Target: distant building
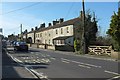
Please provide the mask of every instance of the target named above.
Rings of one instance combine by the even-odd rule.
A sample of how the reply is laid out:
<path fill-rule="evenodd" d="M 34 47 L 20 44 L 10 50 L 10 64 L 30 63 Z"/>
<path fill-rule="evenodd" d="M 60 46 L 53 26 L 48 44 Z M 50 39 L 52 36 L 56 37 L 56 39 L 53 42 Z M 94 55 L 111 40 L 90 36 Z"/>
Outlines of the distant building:
<path fill-rule="evenodd" d="M 8 40 L 13 41 L 17 41 L 18 40 L 18 36 L 17 36 L 13 34 L 9 35 L 8 36 Z"/>
<path fill-rule="evenodd" d="M 1 27 L 0 30 L 0 35 L 2 35 L 3 31 Z"/>
<path fill-rule="evenodd" d="M 27 33 L 27 39 L 28 39 L 30 43 L 35 43 L 35 31 L 32 27 L 31 30 L 31 31 Z"/>

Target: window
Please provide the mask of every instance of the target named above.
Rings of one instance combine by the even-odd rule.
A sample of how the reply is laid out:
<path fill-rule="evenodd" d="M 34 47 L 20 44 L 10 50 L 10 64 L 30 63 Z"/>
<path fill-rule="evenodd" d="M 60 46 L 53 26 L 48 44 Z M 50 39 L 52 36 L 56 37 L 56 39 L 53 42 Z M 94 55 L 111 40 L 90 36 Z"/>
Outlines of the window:
<path fill-rule="evenodd" d="M 60 44 L 62 44 L 62 40 L 60 40 Z"/>
<path fill-rule="evenodd" d="M 49 40 L 49 45 L 50 43 L 50 38 Z"/>
<path fill-rule="evenodd" d="M 49 35 L 50 37 L 50 32 Z"/>
<path fill-rule="evenodd" d="M 38 33 L 38 37 L 39 39 L 39 35 Z"/>
<path fill-rule="evenodd" d="M 42 33 L 40 33 L 40 37 L 42 37 Z"/>
<path fill-rule="evenodd" d="M 67 26 L 67 33 L 69 33 L 69 28 Z"/>
<path fill-rule="evenodd" d="M 64 40 L 63 41 L 62 39 L 61 44 L 64 44 Z"/>
<path fill-rule="evenodd" d="M 37 39 L 37 35 L 36 33 L 36 37 Z"/>
<path fill-rule="evenodd" d="M 61 27 L 61 34 L 63 34 L 63 29 Z"/>
<path fill-rule="evenodd" d="M 58 34 L 57 28 L 56 30 L 56 34 Z"/>

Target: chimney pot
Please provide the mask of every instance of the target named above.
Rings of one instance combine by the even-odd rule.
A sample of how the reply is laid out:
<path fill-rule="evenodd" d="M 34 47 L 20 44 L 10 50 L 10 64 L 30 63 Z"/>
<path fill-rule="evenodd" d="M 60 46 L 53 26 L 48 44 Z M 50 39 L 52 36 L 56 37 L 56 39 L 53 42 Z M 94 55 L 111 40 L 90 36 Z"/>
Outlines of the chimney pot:
<path fill-rule="evenodd" d="M 36 26 L 35 29 L 36 30 L 39 28 Z"/>
<path fill-rule="evenodd" d="M 34 31 L 33 27 L 32 29 L 31 27 L 31 31 Z"/>
<path fill-rule="evenodd" d="M 49 22 L 48 26 L 52 26 L 51 22 L 50 24 Z"/>
<path fill-rule="evenodd" d="M 59 20 L 59 24 L 60 23 L 64 22 L 64 18 L 60 18 Z"/>

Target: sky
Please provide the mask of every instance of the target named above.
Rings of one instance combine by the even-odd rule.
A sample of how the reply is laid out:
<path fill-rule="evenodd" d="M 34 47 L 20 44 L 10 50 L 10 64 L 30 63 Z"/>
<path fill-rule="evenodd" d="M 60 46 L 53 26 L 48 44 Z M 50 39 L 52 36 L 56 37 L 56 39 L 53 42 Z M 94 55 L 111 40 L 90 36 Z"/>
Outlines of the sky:
<path fill-rule="evenodd" d="M 16 34 L 16 35 L 20 33 L 20 24 L 23 24 L 23 32 L 26 28 L 29 32 L 30 31 L 32 27 L 33 28 L 37 26 L 39 27 L 40 24 L 45 23 L 47 28 L 48 23 L 52 22 L 52 21 L 57 19 L 64 18 L 64 21 L 69 20 L 74 18 L 79 17 L 80 13 L 80 12 L 82 9 L 82 3 L 80 2 L 4 2 L 0 3 L 0 4 L 0 28 L 3 28 L 3 34 L 6 36 L 12 34 Z M 85 11 L 90 10 L 91 14 L 94 12 L 95 12 L 98 22 L 99 30 L 99 35 L 105 36 L 106 34 L 107 29 L 109 29 L 110 19 L 111 21 L 111 16 L 113 15 L 114 11 L 117 12 L 118 10 L 118 2 L 85 2 L 85 8 L 87 10 Z"/>

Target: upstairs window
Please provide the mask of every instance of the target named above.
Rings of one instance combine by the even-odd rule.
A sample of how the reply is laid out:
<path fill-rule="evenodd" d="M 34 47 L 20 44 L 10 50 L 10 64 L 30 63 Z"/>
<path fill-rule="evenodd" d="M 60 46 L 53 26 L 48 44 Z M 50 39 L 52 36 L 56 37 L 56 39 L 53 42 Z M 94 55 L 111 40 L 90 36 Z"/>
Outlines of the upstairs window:
<path fill-rule="evenodd" d="M 63 29 L 61 27 L 61 34 L 63 34 Z"/>
<path fill-rule="evenodd" d="M 49 45 L 50 43 L 50 38 L 49 40 Z"/>
<path fill-rule="evenodd" d="M 36 37 L 37 39 L 37 35 L 36 33 Z"/>
<path fill-rule="evenodd" d="M 66 30 L 67 28 L 67 33 L 69 33 L 69 28 L 67 26 Z"/>
<path fill-rule="evenodd" d="M 58 34 L 57 28 L 56 30 L 56 34 Z"/>
<path fill-rule="evenodd" d="M 42 37 L 42 33 L 40 33 L 40 37 Z"/>
<path fill-rule="evenodd" d="M 49 35 L 50 37 L 50 32 Z"/>

